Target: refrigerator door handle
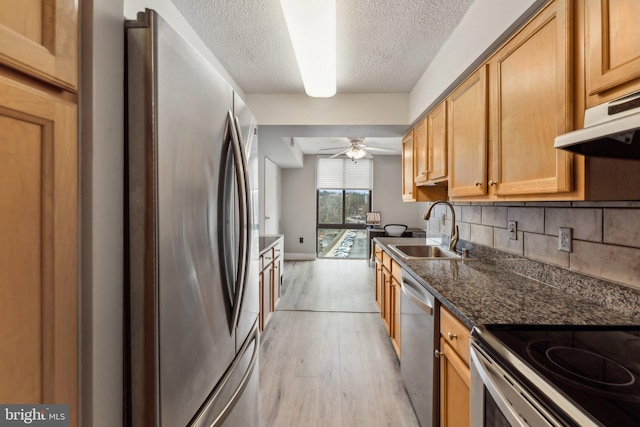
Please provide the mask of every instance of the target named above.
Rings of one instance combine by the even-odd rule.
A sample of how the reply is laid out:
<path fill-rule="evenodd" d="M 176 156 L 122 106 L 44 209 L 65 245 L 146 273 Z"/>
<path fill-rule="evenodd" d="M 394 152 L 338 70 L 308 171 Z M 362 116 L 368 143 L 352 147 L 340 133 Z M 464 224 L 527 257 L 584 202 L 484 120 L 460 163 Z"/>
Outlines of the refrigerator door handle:
<path fill-rule="evenodd" d="M 236 271 L 235 278 L 235 285 L 231 295 L 232 301 L 232 317 L 230 325 L 232 331 L 237 325 L 239 317 L 246 276 L 248 247 L 247 246 L 247 227 L 245 223 L 248 211 L 246 190 L 247 186 L 245 180 L 246 176 L 245 167 L 243 163 L 244 155 L 234 118 L 232 112 L 228 111 L 227 129 L 228 133 L 228 140 L 231 144 L 231 148 L 233 153 L 233 165 L 237 183 L 239 214 L 242 222 L 239 226 L 239 236 Z M 221 252 L 222 257 L 229 256 L 226 243 Z M 227 265 L 226 260 L 222 260 L 222 265 Z M 223 205 L 229 202 L 223 200 Z M 225 205 L 220 207 L 224 209 Z"/>
<path fill-rule="evenodd" d="M 244 223 L 240 225 L 245 231 L 245 237 L 243 267 L 243 283 L 240 292 L 240 309 L 243 303 L 246 291 L 247 283 L 249 276 L 249 269 L 251 253 L 252 233 L 251 225 L 252 217 L 251 194 L 248 161 L 248 153 L 245 152 L 244 141 L 242 141 L 242 135 L 240 123 L 238 117 L 234 117 L 234 121 L 237 135 L 241 161 L 244 186 L 243 194 L 239 187 L 240 198 L 244 194 L 245 202 L 245 206 L 244 215 L 240 215 Z M 239 317 L 236 318 L 235 326 L 239 320 Z"/>

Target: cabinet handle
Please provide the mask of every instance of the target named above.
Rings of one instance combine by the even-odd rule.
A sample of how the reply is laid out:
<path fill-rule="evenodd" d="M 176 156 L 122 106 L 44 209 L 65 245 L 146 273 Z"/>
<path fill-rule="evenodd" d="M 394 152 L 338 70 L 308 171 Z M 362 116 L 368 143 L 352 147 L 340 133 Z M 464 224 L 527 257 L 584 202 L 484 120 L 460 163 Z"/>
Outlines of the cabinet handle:
<path fill-rule="evenodd" d="M 447 335 L 449 340 L 453 340 L 457 338 L 457 335 L 450 332 L 449 331 Z"/>
<path fill-rule="evenodd" d="M 489 183 L 490 186 L 494 186 L 497 185 L 497 182 L 492 180 L 490 180 Z"/>
<path fill-rule="evenodd" d="M 443 353 L 437 349 L 435 351 L 434 349 L 434 354 L 436 358 L 440 358 L 440 357 Z"/>
<path fill-rule="evenodd" d="M 477 181 L 475 181 L 474 184 L 474 186 L 478 187 L 481 186 L 481 182 Z"/>
<path fill-rule="evenodd" d="M 265 220 L 269 220 L 271 218 L 269 216 L 265 216 Z"/>

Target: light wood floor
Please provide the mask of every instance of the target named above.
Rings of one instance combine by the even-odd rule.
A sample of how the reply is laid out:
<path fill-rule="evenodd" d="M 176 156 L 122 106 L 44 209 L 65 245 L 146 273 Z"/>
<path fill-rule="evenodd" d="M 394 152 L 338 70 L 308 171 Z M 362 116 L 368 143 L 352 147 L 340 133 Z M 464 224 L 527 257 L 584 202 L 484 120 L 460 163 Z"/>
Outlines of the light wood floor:
<path fill-rule="evenodd" d="M 260 418 L 262 427 L 353 426 L 419 426 L 402 381 L 398 361 L 374 302 L 373 273 L 365 260 L 319 260 L 286 262 L 282 297 L 278 309 L 271 317 L 261 339 L 260 362 Z"/>

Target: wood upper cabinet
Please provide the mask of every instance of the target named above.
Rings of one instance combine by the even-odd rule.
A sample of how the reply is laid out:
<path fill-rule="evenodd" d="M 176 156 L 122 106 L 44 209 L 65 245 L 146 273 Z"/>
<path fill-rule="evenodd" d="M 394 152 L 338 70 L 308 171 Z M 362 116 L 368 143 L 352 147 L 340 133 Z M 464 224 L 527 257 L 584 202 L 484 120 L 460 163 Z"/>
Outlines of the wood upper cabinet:
<path fill-rule="evenodd" d="M 587 108 L 640 89 L 640 0 L 585 0 L 585 53 L 586 67 L 585 71 L 586 81 Z"/>
<path fill-rule="evenodd" d="M 402 144 L 402 197 L 403 201 L 416 201 L 414 194 L 414 132 L 412 130 L 403 137 Z"/>
<path fill-rule="evenodd" d="M 427 122 L 427 118 L 425 118 L 416 125 L 413 130 L 414 158 L 414 172 L 415 176 L 414 180 L 416 185 L 422 184 L 428 182 L 428 174 L 429 164 L 428 159 Z"/>
<path fill-rule="evenodd" d="M 0 1 L 0 62 L 14 69 L 65 89 L 73 91 L 77 90 L 78 70 L 78 24 L 77 0 L 21 0 L 17 1 Z"/>
<path fill-rule="evenodd" d="M 15 81 L 0 74 L 0 229 L 0 299 L 2 306 L 0 313 L 0 402 L 7 404 L 34 404 L 57 403 L 70 405 L 72 427 L 78 423 L 78 246 L 77 112 L 76 105 L 58 98 L 53 93 Z"/>
<path fill-rule="evenodd" d="M 443 186 L 417 186 L 415 178 L 415 134 L 416 129 L 414 128 L 404 136 L 402 143 L 402 201 L 407 202 L 445 200 L 447 197 L 447 189 Z M 426 138 L 426 130 L 424 133 Z"/>
<path fill-rule="evenodd" d="M 449 195 L 453 197 L 482 196 L 487 194 L 487 169 L 488 149 L 487 130 L 488 112 L 487 89 L 487 74 L 486 67 L 484 64 L 447 97 L 448 111 L 448 139 L 449 179 Z"/>
<path fill-rule="evenodd" d="M 490 59 L 490 114 L 492 162 L 488 182 L 493 195 L 506 196 L 569 192 L 572 186 L 572 154 L 554 148 L 554 138 L 573 129 L 572 56 L 571 12 L 568 0 L 555 0 L 548 5 Z"/>
<path fill-rule="evenodd" d="M 437 183 L 447 179 L 447 113 L 446 100 L 444 100 L 429 113 L 426 119 L 427 125 L 427 179 L 429 183 Z"/>

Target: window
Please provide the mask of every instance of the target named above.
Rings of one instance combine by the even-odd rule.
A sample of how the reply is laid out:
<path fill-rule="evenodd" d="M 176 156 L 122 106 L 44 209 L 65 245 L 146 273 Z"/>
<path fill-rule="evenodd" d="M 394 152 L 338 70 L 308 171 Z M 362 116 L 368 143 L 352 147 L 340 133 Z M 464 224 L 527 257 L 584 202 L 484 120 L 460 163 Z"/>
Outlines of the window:
<path fill-rule="evenodd" d="M 372 161 L 365 159 L 354 161 L 347 159 L 317 158 L 317 252 L 319 257 L 340 258 L 366 258 L 366 246 L 368 242 L 365 229 L 366 223 L 366 215 L 371 209 L 372 185 Z"/>

